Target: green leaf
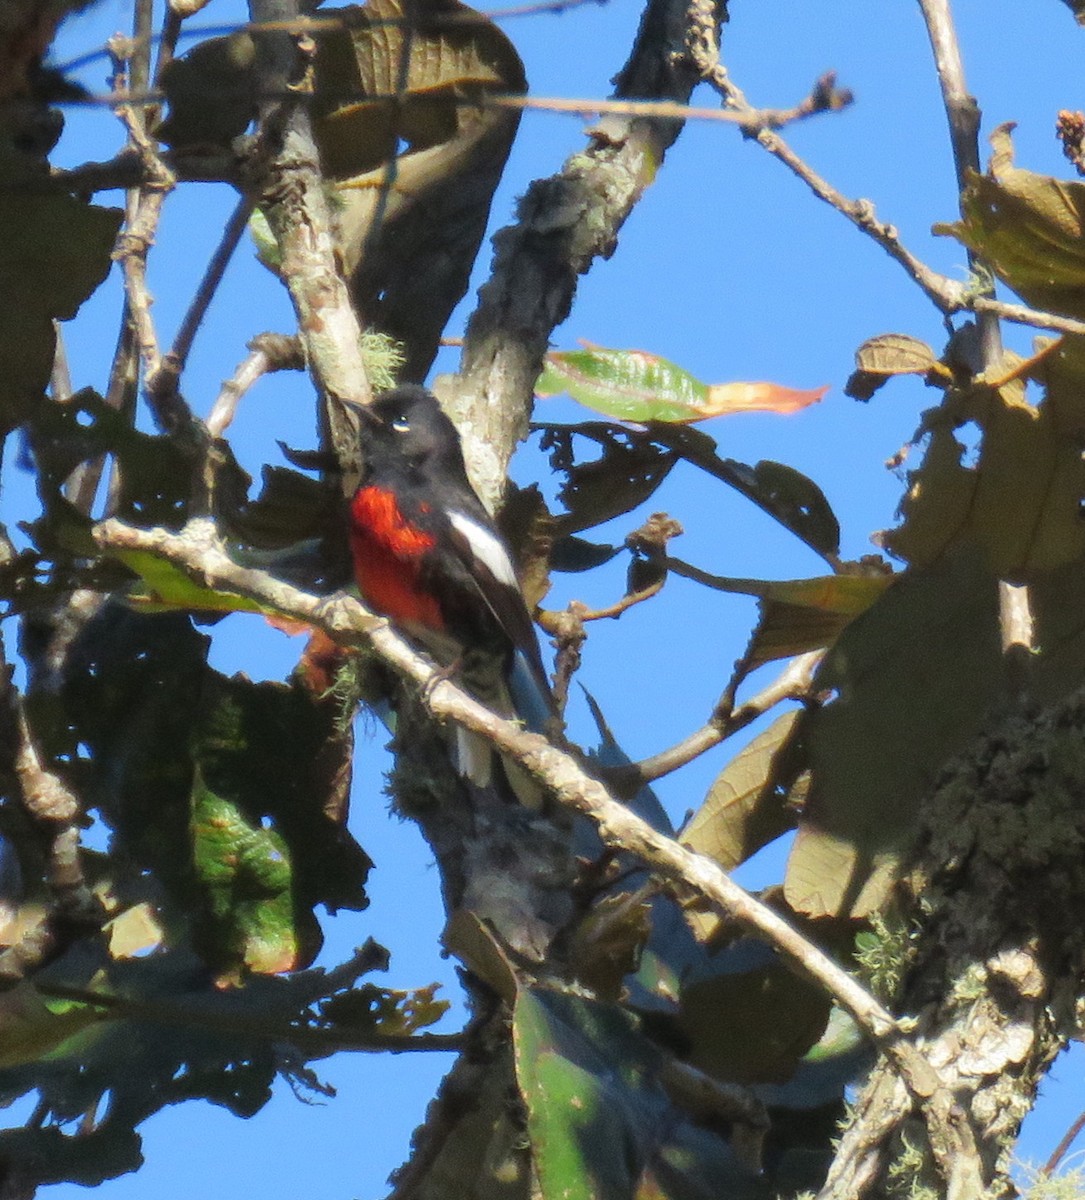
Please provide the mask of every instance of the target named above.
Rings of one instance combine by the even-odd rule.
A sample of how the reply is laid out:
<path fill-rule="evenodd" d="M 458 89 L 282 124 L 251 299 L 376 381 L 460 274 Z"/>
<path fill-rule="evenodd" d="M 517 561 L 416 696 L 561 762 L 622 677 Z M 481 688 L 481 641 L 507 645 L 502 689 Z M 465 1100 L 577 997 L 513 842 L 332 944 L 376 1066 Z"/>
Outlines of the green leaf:
<path fill-rule="evenodd" d="M 815 985 L 796 976 L 769 947 L 752 939 L 743 939 L 721 950 L 702 971 L 700 978 L 683 986 L 679 1024 L 689 1043 L 690 1062 L 716 1079 L 741 1083 L 785 1082 L 791 1077 L 800 1061 L 824 1033 L 830 1010 L 830 999 Z"/>
<path fill-rule="evenodd" d="M 764 1196 L 756 1174 L 743 1168 L 725 1140 L 696 1127 L 672 1104 L 659 1078 L 668 1060 L 661 1049 L 641 1034 L 634 1019 L 619 1008 L 544 989 L 524 989 L 514 1008 L 513 1035 L 517 1078 L 526 1108 L 528 1131 L 543 1200 L 594 1200 L 623 1197 L 665 1200 L 699 1200 L 726 1195 L 734 1200 Z"/>
<path fill-rule="evenodd" d="M 59 1058 L 76 1055 L 87 1048 L 86 1031 L 101 1025 L 108 1015 L 90 1005 L 45 999 L 28 983 L 22 982 L 0 994 L 0 1070 L 40 1061 L 44 1058 Z"/>
<path fill-rule="evenodd" d="M 231 593 L 218 591 L 196 584 L 188 575 L 166 560 L 146 551 L 116 551 L 116 557 L 141 578 L 146 587 L 130 591 L 125 598 L 132 606 L 147 612 L 185 611 L 230 613 L 243 612 L 274 614 L 275 610 L 254 600 Z"/>
<path fill-rule="evenodd" d="M 587 407 L 614 419 L 643 423 L 650 421 L 685 423 L 741 411 L 793 412 L 821 399 L 828 388 L 802 392 L 767 383 L 733 383 L 708 386 L 674 363 L 645 351 L 605 349 L 594 347 L 577 351 L 551 352 L 546 357 L 546 366 L 534 389 L 540 397 L 565 392 Z"/>
<path fill-rule="evenodd" d="M 236 803 L 209 791 L 198 776 L 193 789 L 191 828 L 196 876 L 208 900 L 212 954 L 220 962 L 220 979 L 238 981 L 243 969 L 265 974 L 286 971 L 298 964 L 299 948 L 294 926 L 291 890 L 292 872 L 287 844 L 276 831 L 255 826 L 245 819 Z"/>

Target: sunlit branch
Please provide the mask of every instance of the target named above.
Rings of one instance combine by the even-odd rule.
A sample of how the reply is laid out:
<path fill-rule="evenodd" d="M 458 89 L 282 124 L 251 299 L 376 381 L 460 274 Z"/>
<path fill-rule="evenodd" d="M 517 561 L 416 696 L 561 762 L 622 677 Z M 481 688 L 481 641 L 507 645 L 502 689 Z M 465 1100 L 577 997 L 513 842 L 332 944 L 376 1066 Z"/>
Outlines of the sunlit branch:
<path fill-rule="evenodd" d="M 240 399 L 264 374 L 285 370 L 305 370 L 305 357 L 301 339 L 295 335 L 266 333 L 255 336 L 248 344 L 249 353 L 223 385 L 206 420 L 208 430 L 212 437 L 220 437 L 232 422 Z"/>
<path fill-rule="evenodd" d="M 928 31 L 948 122 L 959 192 L 963 195 L 970 174 L 980 170 L 979 141 L 980 111 L 977 102 L 967 89 L 959 44 L 948 0 L 919 0 Z M 1003 652 L 1015 687 L 1023 693 L 1032 674 L 1032 651 L 1035 645 L 1034 628 L 1029 590 L 1026 585 L 999 580 L 999 612 Z M 994 373 L 1002 357 L 1002 343 L 998 315 L 988 309 L 978 312 L 983 373 Z M 969 262 L 974 274 L 985 282 L 980 291 L 985 298 L 994 299 L 994 278 L 981 258 L 969 249 Z"/>
<path fill-rule="evenodd" d="M 361 330 L 339 267 L 333 223 L 308 110 L 314 44 L 310 39 L 302 45 L 286 43 L 259 59 L 262 91 L 271 94 L 282 91 L 301 65 L 304 77 L 281 105 L 265 104 L 259 137 L 273 153 L 261 180 L 262 205 L 280 249 L 279 274 L 291 294 L 305 346 L 307 366 L 327 406 L 324 413 L 343 456 L 348 455 L 345 431 L 335 432 L 341 418 L 332 411 L 340 405 L 366 404 L 372 396 L 361 348 Z M 254 17 L 279 10 L 268 0 L 251 0 L 250 12 Z"/>
<path fill-rule="evenodd" d="M 733 708 L 722 701 L 708 723 L 672 747 L 626 768 L 617 770 L 613 776 L 624 794 L 632 794 L 641 786 L 674 772 L 726 740 L 785 700 L 806 700 L 810 698 L 813 677 L 822 656 L 821 650 L 796 657 L 774 681 L 748 700 Z"/>
<path fill-rule="evenodd" d="M 540 779 L 557 801 L 593 821 L 605 846 L 639 856 L 659 879 L 682 897 L 698 896 L 768 940 L 801 972 L 833 996 L 892 1059 L 915 1095 L 931 1096 L 938 1086 L 937 1074 L 903 1035 L 892 1015 L 851 976 L 774 911 L 733 882 L 717 864 L 662 835 L 608 793 L 604 785 L 587 774 L 575 758 L 513 722 L 498 717 L 464 692 L 419 654 L 384 621 L 345 593 L 318 599 L 260 571 L 235 564 L 225 553 L 212 520 L 191 520 L 179 534 L 162 529 L 140 530 L 111 519 L 95 527 L 94 538 L 103 553 L 142 550 L 168 561 L 205 586 L 249 597 L 285 616 L 317 627 L 345 646 L 367 643 L 391 668 L 416 684 L 419 698 L 434 718 L 451 721 L 481 735 Z"/>
<path fill-rule="evenodd" d="M 130 142 L 138 155 L 141 171 L 138 187 L 129 193 L 125 228 L 119 238 L 115 255 L 121 263 L 125 280 L 125 289 L 132 320 L 135 326 L 144 373 L 149 377 L 159 369 L 161 358 L 157 333 L 150 312 L 152 302 L 146 282 L 146 258 L 153 240 L 165 195 L 174 187 L 175 179 L 158 154 L 156 146 L 147 133 L 137 105 L 130 102 L 122 82 L 122 65 L 118 59 L 118 72 L 110 102 L 127 130 Z"/>

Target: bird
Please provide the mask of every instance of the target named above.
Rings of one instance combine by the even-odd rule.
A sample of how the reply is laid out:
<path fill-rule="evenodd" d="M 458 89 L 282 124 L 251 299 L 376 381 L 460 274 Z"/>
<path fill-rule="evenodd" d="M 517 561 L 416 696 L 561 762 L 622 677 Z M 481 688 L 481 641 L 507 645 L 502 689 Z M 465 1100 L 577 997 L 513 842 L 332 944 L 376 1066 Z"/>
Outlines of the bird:
<path fill-rule="evenodd" d="M 349 547 L 355 581 L 363 601 L 421 647 L 471 695 L 500 716 L 520 720 L 529 730 L 543 732 L 555 709 L 533 621 L 527 609 L 510 549 L 468 479 L 459 433 L 431 391 L 418 384 L 404 384 L 382 393 L 358 412 L 362 475 L 349 504 Z M 496 756 L 487 741 L 458 727 L 452 756 L 458 773 L 479 788 L 492 784 Z M 515 764 L 502 759 L 501 771 L 520 801 L 537 808 L 537 790 Z"/>

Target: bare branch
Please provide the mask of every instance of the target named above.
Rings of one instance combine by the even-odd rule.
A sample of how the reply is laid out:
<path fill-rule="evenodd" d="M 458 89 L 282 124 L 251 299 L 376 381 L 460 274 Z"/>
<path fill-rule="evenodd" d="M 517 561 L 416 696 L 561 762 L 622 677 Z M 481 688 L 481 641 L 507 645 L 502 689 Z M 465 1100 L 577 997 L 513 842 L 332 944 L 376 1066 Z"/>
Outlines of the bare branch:
<path fill-rule="evenodd" d="M 357 451 L 343 406 L 369 403 L 371 393 L 361 349 L 361 330 L 338 264 L 333 224 L 307 107 L 314 43 L 262 38 L 258 60 L 262 94 L 279 94 L 290 88 L 290 99 L 264 107 L 260 136 L 273 153 L 264 173 L 261 203 L 277 241 L 281 257 L 278 271 L 290 292 L 297 313 L 309 371 L 326 404 L 325 414 L 333 446 L 342 461 L 349 463 Z M 250 0 L 250 14 L 257 21 L 297 17 L 297 0 Z M 305 73 L 299 83 L 293 80 L 300 60 Z"/>
<path fill-rule="evenodd" d="M 173 402 L 195 337 L 241 238 L 247 227 L 253 204 L 250 198 L 242 196 L 228 220 L 219 243 L 212 256 L 195 295 L 183 319 L 171 349 L 161 362 L 159 370 L 147 380 L 148 391 L 154 395 L 155 403 L 159 406 Z"/>
<path fill-rule="evenodd" d="M 948 0 L 919 0 L 931 45 L 948 120 L 959 191 L 965 190 L 968 171 L 980 171 L 978 140 L 980 113 L 976 100 L 968 91 L 965 80 L 963 62 Z"/>
<path fill-rule="evenodd" d="M 959 192 L 963 194 L 971 174 L 980 171 L 979 142 L 980 110 L 975 98 L 968 92 L 959 45 L 948 0 L 919 0 L 928 31 L 948 121 Z M 1025 585 L 1001 580 L 999 587 L 999 604 L 1003 649 L 1013 686 L 1021 694 L 1027 689 L 1031 676 L 1034 631 L 1029 590 Z M 998 316 L 989 308 L 978 312 L 981 352 L 981 371 L 993 374 L 1002 358 L 1002 342 Z M 970 248 L 969 262 L 974 274 L 984 282 L 977 292 L 986 298 L 994 298 L 994 279 L 987 265 Z"/>
<path fill-rule="evenodd" d="M 305 357 L 301 339 L 295 335 L 265 333 L 258 335 L 248 343 L 250 353 L 237 367 L 232 377 L 224 383 L 206 421 L 207 428 L 212 437 L 221 437 L 233 419 L 240 399 L 263 375 L 282 370 L 305 370 Z"/>
<path fill-rule="evenodd" d="M 721 704 L 709 722 L 681 742 L 616 774 L 620 781 L 623 793 L 636 791 L 642 786 L 679 769 L 739 731 L 783 701 L 809 699 L 814 674 L 822 658 L 822 651 L 816 651 L 793 658 L 782 673 L 759 693 L 732 710 L 729 705 Z"/>
<path fill-rule="evenodd" d="M 1085 1112 L 1081 1112 L 1070 1126 L 1041 1170 L 1041 1175 L 1048 1178 L 1056 1170 L 1076 1139 L 1085 1127 Z"/>
<path fill-rule="evenodd" d="M 1002 301 L 986 295 L 966 297 L 962 308 L 980 314 L 987 314 L 1016 323 L 1057 332 L 1081 335 L 1085 334 L 1085 321 L 1061 315 L 1033 309 L 1024 305 Z"/>
<path fill-rule="evenodd" d="M 0 650 L 0 719 L 6 744 L 12 747 L 12 769 L 18 788 L 18 799 L 39 836 L 45 864 L 45 880 L 53 901 L 43 920 L 29 928 L 19 942 L 0 952 L 0 979 L 18 979 L 38 967 L 57 950 L 61 923 L 69 930 L 97 927 L 101 916 L 100 908 L 84 877 L 81 864 L 79 822 L 82 816 L 82 804 L 63 779 L 44 763 L 29 724 L 23 702 L 12 681 L 11 671 Z"/>
<path fill-rule="evenodd" d="M 729 109 L 741 118 L 751 137 L 803 181 L 816 196 L 838 211 L 885 250 L 905 271 L 943 313 L 947 314 L 967 306 L 964 286 L 932 270 L 903 246 L 895 227 L 878 219 L 872 202 L 865 199 L 849 199 L 811 168 L 772 128 L 761 125 L 757 118 L 758 110 L 751 106 L 742 91 L 731 80 L 721 61 L 717 44 L 716 17 L 712 0 L 689 0 L 690 29 L 688 43 L 691 56 L 705 80 L 718 90 Z"/>
<path fill-rule="evenodd" d="M 125 126 L 131 143 L 139 157 L 142 174 L 138 190 L 128 195 L 126 226 L 119 239 L 115 255 L 121 263 L 125 276 L 126 294 L 132 318 L 136 328 L 145 375 L 151 376 L 160 366 L 160 353 L 157 334 L 150 312 L 152 301 L 146 283 L 146 262 L 148 250 L 153 241 L 164 197 L 174 187 L 174 177 L 162 161 L 154 144 L 147 134 L 142 116 L 136 107 L 128 101 L 128 90 L 121 53 L 127 48 L 114 39 L 117 49 L 113 104 L 114 110 Z"/>
<path fill-rule="evenodd" d="M 211 520 L 191 520 L 178 535 L 162 529 L 140 530 L 111 519 L 94 528 L 95 541 L 104 552 L 144 550 L 170 562 L 206 586 L 253 598 L 290 618 L 315 626 L 345 646 L 367 642 L 390 667 L 415 683 L 428 710 L 437 720 L 450 720 L 486 738 L 538 777 L 562 804 L 593 820 L 605 845 L 640 856 L 652 871 L 680 894 L 703 897 L 771 942 L 802 974 L 814 980 L 850 1012 L 863 1029 L 884 1048 L 906 1075 L 913 1093 L 929 1096 L 937 1085 L 933 1072 L 903 1039 L 894 1019 L 862 986 L 772 910 L 735 884 L 716 864 L 656 832 L 621 803 L 613 800 L 599 781 L 590 777 L 573 757 L 512 722 L 497 717 L 455 685 L 416 652 L 383 620 L 343 593 L 321 600 L 256 570 L 235 564 L 225 553 Z"/>
<path fill-rule="evenodd" d="M 815 115 L 845 107 L 843 103 L 830 107 L 818 101 L 819 91 L 817 86 L 804 100 L 789 108 L 750 109 L 749 114 L 659 100 L 586 99 L 524 96 L 499 96 L 486 98 L 481 102 L 482 106 L 589 116 L 613 115 L 662 121 L 676 121 L 695 120 L 774 129 L 803 120 Z"/>

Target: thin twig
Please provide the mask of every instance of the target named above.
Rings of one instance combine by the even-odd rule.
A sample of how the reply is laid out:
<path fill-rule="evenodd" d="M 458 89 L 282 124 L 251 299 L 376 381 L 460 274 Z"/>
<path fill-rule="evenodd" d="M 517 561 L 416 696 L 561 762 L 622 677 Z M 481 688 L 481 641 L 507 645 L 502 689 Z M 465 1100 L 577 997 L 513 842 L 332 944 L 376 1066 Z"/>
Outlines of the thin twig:
<path fill-rule="evenodd" d="M 251 1013 L 221 1011 L 205 1004 L 191 1004 L 97 992 L 53 982 L 37 982 L 35 986 L 43 995 L 74 1001 L 103 1009 L 107 1013 L 133 1020 L 147 1021 L 175 1028 L 191 1028 L 227 1034 L 233 1037 L 256 1038 L 293 1045 L 311 1055 L 324 1056 L 344 1051 L 393 1052 L 457 1052 L 463 1048 L 463 1034 L 418 1033 L 414 1034 L 359 1033 L 355 1035 L 297 1025 Z"/>
<path fill-rule="evenodd" d="M 54 358 L 50 381 L 50 396 L 56 402 L 63 403 L 69 399 L 73 393 L 72 382 L 61 322 L 54 320 L 53 325 L 55 341 Z"/>
<path fill-rule="evenodd" d="M 616 773 L 620 779 L 623 793 L 630 789 L 634 792 L 642 786 L 679 769 L 741 730 L 785 700 L 807 700 L 810 696 L 813 678 L 822 656 L 822 651 L 814 651 L 792 659 L 778 677 L 754 696 L 731 711 L 721 711 L 719 706 L 707 724 L 675 745 Z"/>
<path fill-rule="evenodd" d="M 156 85 L 160 85 L 165 69 L 174 59 L 178 42 L 181 36 L 183 22 L 185 17 L 173 4 L 167 3 L 163 20 L 162 31 L 158 38 L 158 52 L 155 65 L 154 78 Z"/>
<path fill-rule="evenodd" d="M 111 102 L 115 112 L 125 126 L 131 143 L 139 154 L 142 176 L 138 192 L 129 195 L 126 228 L 119 237 L 115 256 L 122 264 L 130 313 L 136 329 L 145 377 L 153 376 L 160 364 L 160 352 L 157 334 L 150 311 L 152 302 L 146 283 L 146 262 L 148 250 L 153 241 L 164 197 L 174 185 L 174 177 L 162 161 L 146 131 L 137 107 L 129 101 L 122 60 L 118 58 Z"/>
<path fill-rule="evenodd" d="M 153 0 L 135 0 L 134 5 L 133 36 L 128 40 L 127 47 L 129 86 L 134 92 L 142 92 L 149 86 L 151 79 L 150 61 L 153 36 Z"/>
<path fill-rule="evenodd" d="M 978 172 L 980 168 L 978 137 L 980 125 L 980 111 L 975 99 L 967 90 L 963 62 L 948 0 L 919 0 L 931 45 L 945 109 L 949 125 L 953 156 L 959 191 L 963 192 L 967 184 L 969 171 Z"/>
<path fill-rule="evenodd" d="M 1016 323 L 1040 329 L 1048 329 L 1056 332 L 1080 335 L 1085 334 L 1085 321 L 1061 315 L 1034 309 L 1024 305 L 1002 301 L 986 295 L 968 297 L 964 308 L 979 314 L 987 314 Z"/>
<path fill-rule="evenodd" d="M 354 28 L 353 22 L 337 15 L 315 14 L 288 20 L 277 20 L 208 24 L 186 28 L 181 36 L 186 40 L 228 36 L 238 32 L 261 33 L 275 32 L 296 35 L 315 35 Z M 436 28 L 453 28 L 540 15 L 560 15 L 588 4 L 598 4 L 600 0 L 540 0 L 531 3 L 481 11 L 466 8 L 429 12 L 426 20 Z M 108 50 L 98 48 L 58 64 L 56 69 L 65 75 L 69 75 L 108 56 Z M 367 17 L 367 29 L 397 28 L 406 24 L 407 18 L 390 16 L 378 18 Z M 150 35 L 150 43 L 164 40 L 170 27 L 168 20 L 161 35 Z M 175 5 L 169 5 L 172 14 Z"/>
<path fill-rule="evenodd" d="M 617 100 L 522 96 L 493 96 L 481 101 L 482 106 L 563 113 L 582 116 L 612 115 L 675 121 L 696 120 L 745 126 L 751 124 L 770 129 L 779 128 L 830 110 L 815 108 L 809 96 L 798 104 L 786 109 L 772 108 L 749 110 L 748 115 L 723 109 L 694 106 L 672 101 Z"/>
<path fill-rule="evenodd" d="M 894 226 L 878 220 L 872 201 L 864 199 L 850 200 L 816 172 L 771 128 L 759 124 L 756 110 L 747 100 L 744 94 L 731 80 L 720 58 L 716 37 L 716 7 L 713 0 L 690 0 L 690 28 L 687 45 L 691 58 L 704 78 L 720 93 L 730 113 L 739 118 L 756 142 L 801 179 L 817 197 L 838 211 L 885 250 L 908 274 L 943 313 L 947 314 L 963 306 L 965 287 L 934 271 L 905 248 Z"/>
<path fill-rule="evenodd" d="M 158 371 L 147 379 L 147 391 L 154 397 L 153 402 L 158 411 L 167 411 L 175 404 L 180 378 L 183 372 L 197 332 L 220 285 L 228 265 L 246 228 L 253 209 L 253 200 L 244 195 L 236 205 L 227 222 L 220 240 L 210 260 L 194 297 L 183 319 L 170 351 L 162 358 Z"/>
<path fill-rule="evenodd" d="M 652 598 L 661 591 L 664 581 L 660 580 L 641 590 L 624 595 L 615 603 L 599 609 L 590 609 L 582 601 L 572 601 L 566 611 L 574 613 L 577 620 L 584 623 L 600 620 L 616 619 L 629 609 Z M 542 610 L 537 615 L 537 621 L 546 632 L 557 635 L 566 613 L 554 611 Z"/>
<path fill-rule="evenodd" d="M 208 431 L 212 437 L 221 437 L 232 421 L 241 397 L 265 374 L 285 370 L 305 370 L 305 358 L 303 344 L 297 335 L 264 333 L 256 336 L 248 344 L 249 353 L 236 369 L 230 379 L 224 382 L 206 421 Z"/>
<path fill-rule="evenodd" d="M 1071 1125 L 1059 1142 L 1040 1172 L 1041 1177 L 1046 1178 L 1050 1177 L 1057 1168 L 1075 1140 L 1085 1127 L 1085 1112 L 1082 1112 Z"/>
<path fill-rule="evenodd" d="M 777 129 L 834 109 L 817 107 L 809 95 L 797 104 L 788 108 L 749 109 L 739 112 L 666 100 L 649 100 L 528 96 L 515 94 L 497 94 L 460 98 L 416 92 L 411 95 L 412 102 L 421 105 L 428 102 L 443 108 L 451 104 L 470 109 L 507 109 L 544 112 L 588 118 L 607 115 L 669 122 L 691 120 L 732 125 L 753 129 Z M 124 101 L 133 108 L 156 108 L 164 99 L 164 93 L 156 88 L 127 94 Z M 77 107 L 117 105 L 116 95 L 108 94 L 87 94 L 62 103 Z M 402 102 L 404 93 L 359 93 L 355 98 L 369 104 Z M 291 93 L 281 90 L 260 94 L 266 98 L 280 101 L 290 98 Z M 350 94 L 342 94 L 341 100 L 350 100 Z M 125 161 L 123 169 L 131 170 Z"/>

